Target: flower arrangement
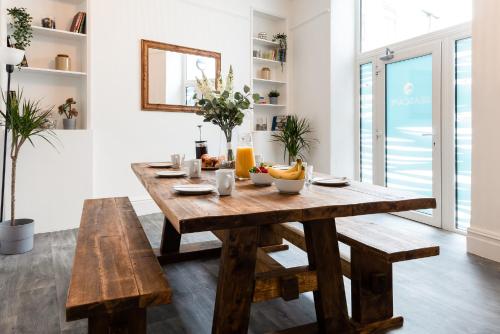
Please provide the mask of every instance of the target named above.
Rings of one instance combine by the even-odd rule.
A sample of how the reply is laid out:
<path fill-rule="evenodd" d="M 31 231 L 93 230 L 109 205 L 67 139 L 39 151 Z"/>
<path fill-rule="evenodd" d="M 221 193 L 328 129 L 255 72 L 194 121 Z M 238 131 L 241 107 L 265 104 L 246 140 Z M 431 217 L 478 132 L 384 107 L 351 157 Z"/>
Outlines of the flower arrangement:
<path fill-rule="evenodd" d="M 65 115 L 67 119 L 71 119 L 78 116 L 78 111 L 74 108 L 71 106 L 76 104 L 76 101 L 72 98 L 68 98 L 65 102 L 65 103 L 59 106 L 58 109 L 58 113 L 61 115 Z"/>
<path fill-rule="evenodd" d="M 226 139 L 228 150 L 228 161 L 235 160 L 231 146 L 232 132 L 235 127 L 242 124 L 244 117 L 244 111 L 250 109 L 251 105 L 251 99 L 255 104 L 260 98 L 259 94 L 250 94 L 250 86 L 244 85 L 243 89 L 243 93 L 234 91 L 233 87 L 234 77 L 232 66 L 231 65 L 225 80 L 223 80 L 221 75 L 218 76 L 217 83 L 215 87 L 213 82 L 208 79 L 203 71 L 202 74 L 202 79 L 196 78 L 197 87 L 202 96 L 199 98 L 196 92 L 192 98 L 200 109 L 196 114 L 204 117 L 204 122 L 210 122 L 220 127 L 224 134 Z"/>

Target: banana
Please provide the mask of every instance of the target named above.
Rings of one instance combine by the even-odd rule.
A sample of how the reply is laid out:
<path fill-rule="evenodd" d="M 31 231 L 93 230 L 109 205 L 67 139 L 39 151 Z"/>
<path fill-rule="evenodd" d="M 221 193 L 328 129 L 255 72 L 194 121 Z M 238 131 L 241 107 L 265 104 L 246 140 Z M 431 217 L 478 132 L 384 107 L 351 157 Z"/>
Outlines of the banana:
<path fill-rule="evenodd" d="M 269 168 L 269 172 L 272 177 L 280 179 L 291 180 L 301 180 L 305 178 L 305 173 L 303 165 L 302 167 L 302 163 L 301 159 L 297 159 L 297 163 L 292 167 L 285 171 L 273 169 L 274 168 Z"/>

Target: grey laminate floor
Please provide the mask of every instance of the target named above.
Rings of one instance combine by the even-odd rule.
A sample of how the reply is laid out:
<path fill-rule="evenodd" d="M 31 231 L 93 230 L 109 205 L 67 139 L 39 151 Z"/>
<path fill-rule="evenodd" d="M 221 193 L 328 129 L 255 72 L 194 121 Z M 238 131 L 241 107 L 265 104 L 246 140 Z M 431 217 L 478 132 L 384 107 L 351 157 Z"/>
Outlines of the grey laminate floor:
<path fill-rule="evenodd" d="M 441 255 L 437 257 L 395 264 L 395 313 L 405 317 L 405 326 L 393 333 L 500 333 L 500 264 L 465 253 L 465 237 L 387 215 L 372 216 L 376 221 L 414 234 L 420 238 L 431 240 L 441 245 Z M 64 319 L 64 306 L 71 268 L 77 230 L 66 231 L 37 235 L 34 250 L 28 254 L 13 256 L 0 256 L 0 333 L 85 333 L 87 325 L 85 321 L 66 323 Z M 210 333 L 218 266 L 218 260 L 214 259 L 165 266 L 166 274 L 174 291 L 173 304 L 153 308 L 148 311 L 148 328 L 150 333 Z M 288 302 L 277 300 L 252 305 L 250 333 L 262 333 L 315 321 L 314 308 L 311 294 L 303 294 L 299 300 Z M 157 246 L 161 230 L 162 218 L 159 214 L 140 218 L 152 243 Z M 273 255 L 286 265 L 306 264 L 306 255 L 293 247 L 290 251 Z M 205 239 L 213 237 L 207 234 L 184 236 L 183 240 Z M 349 294 L 349 280 L 345 280 L 347 293 Z"/>

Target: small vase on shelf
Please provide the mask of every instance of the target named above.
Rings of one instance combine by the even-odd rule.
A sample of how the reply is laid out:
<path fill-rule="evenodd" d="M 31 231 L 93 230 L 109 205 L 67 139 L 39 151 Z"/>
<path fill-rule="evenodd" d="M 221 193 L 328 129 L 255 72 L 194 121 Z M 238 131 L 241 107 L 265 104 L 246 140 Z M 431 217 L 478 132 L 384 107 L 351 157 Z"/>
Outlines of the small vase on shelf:
<path fill-rule="evenodd" d="M 64 119 L 63 120 L 63 128 L 66 130 L 72 130 L 76 129 L 76 119 L 72 118 L 70 119 L 66 118 Z"/>

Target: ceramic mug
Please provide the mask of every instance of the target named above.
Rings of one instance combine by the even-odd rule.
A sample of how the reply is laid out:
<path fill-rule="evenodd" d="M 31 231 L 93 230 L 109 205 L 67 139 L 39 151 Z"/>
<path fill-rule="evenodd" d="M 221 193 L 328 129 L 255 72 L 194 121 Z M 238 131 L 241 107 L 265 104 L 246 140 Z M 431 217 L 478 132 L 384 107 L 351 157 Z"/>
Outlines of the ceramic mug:
<path fill-rule="evenodd" d="M 202 163 L 201 159 L 192 159 L 194 160 L 189 160 L 186 164 L 188 168 L 189 172 L 189 177 L 192 178 L 200 178 L 201 176 L 201 167 Z"/>
<path fill-rule="evenodd" d="M 216 186 L 220 196 L 226 196 L 231 195 L 233 189 L 235 185 L 235 179 L 234 170 L 232 169 L 220 169 L 215 172 L 216 178 Z"/>
<path fill-rule="evenodd" d="M 185 156 L 180 154 L 172 154 L 171 157 L 172 167 L 175 168 L 179 168 L 182 166 L 184 159 Z"/>

